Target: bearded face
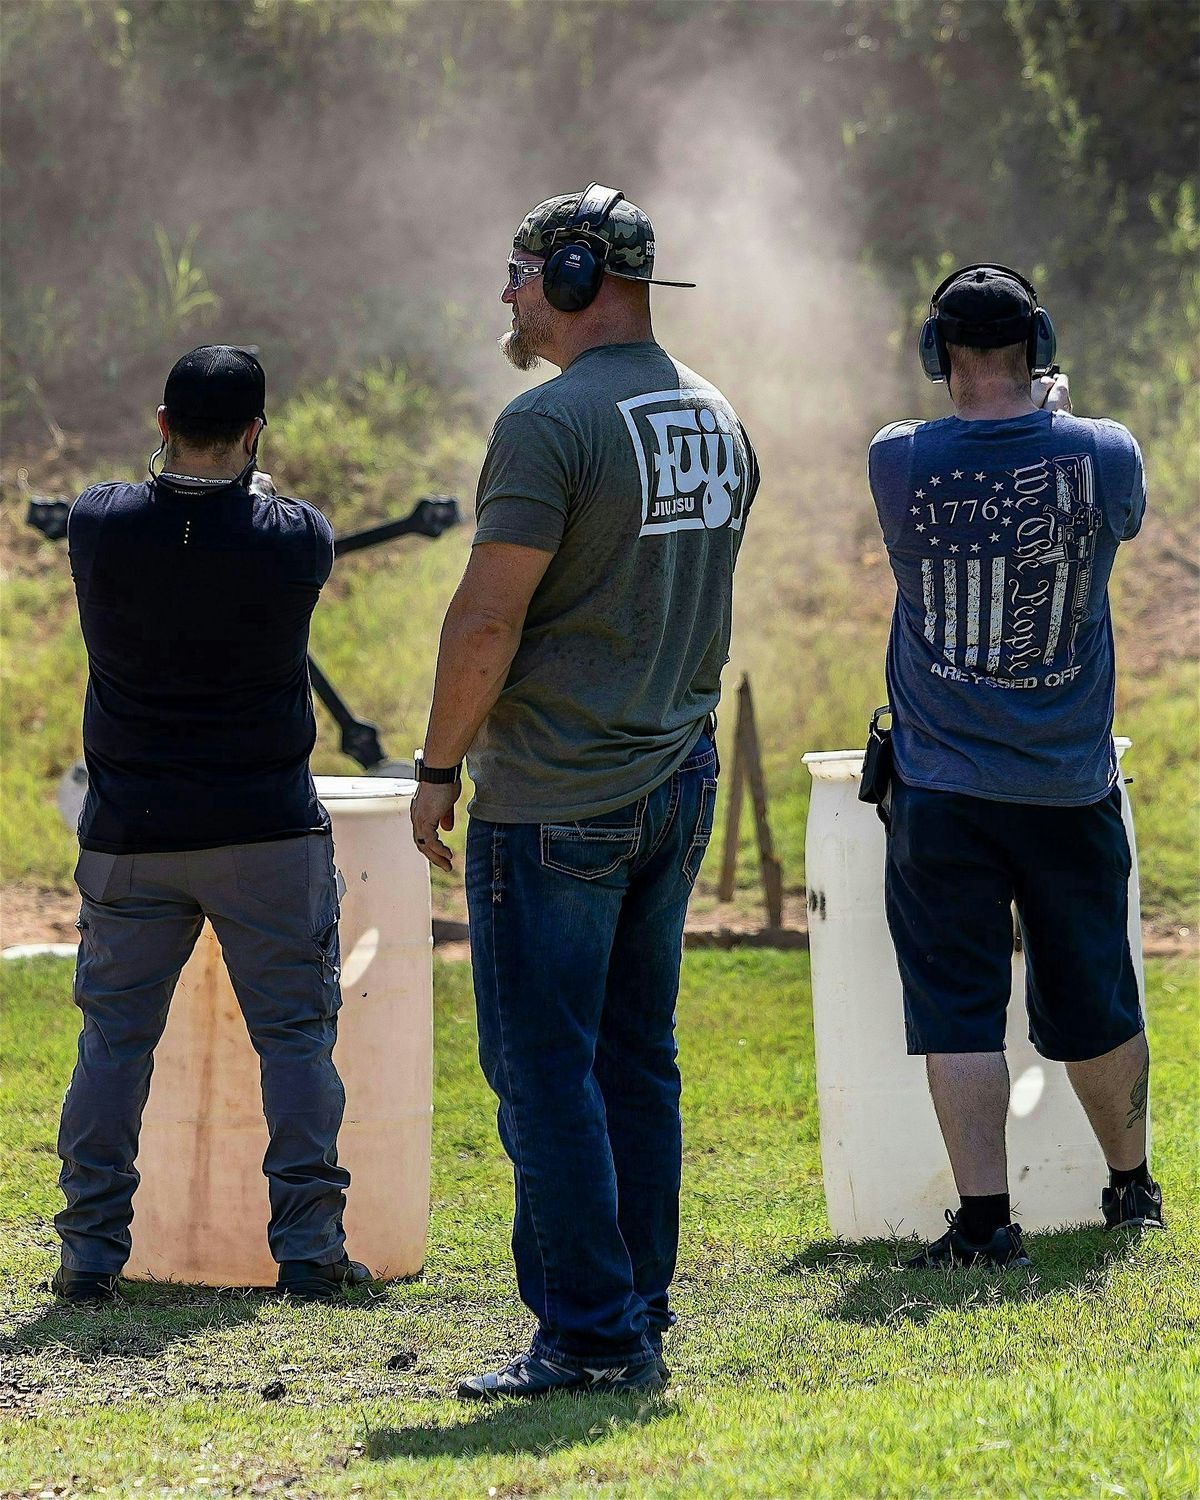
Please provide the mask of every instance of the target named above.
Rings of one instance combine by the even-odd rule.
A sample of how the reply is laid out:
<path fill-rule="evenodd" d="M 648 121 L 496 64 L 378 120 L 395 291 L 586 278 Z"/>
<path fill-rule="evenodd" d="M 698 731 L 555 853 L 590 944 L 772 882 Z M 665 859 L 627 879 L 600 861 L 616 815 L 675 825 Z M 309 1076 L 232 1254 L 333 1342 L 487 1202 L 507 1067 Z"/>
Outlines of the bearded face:
<path fill-rule="evenodd" d="M 499 346 L 506 359 L 518 370 L 524 372 L 536 367 L 549 340 L 551 312 L 544 300 L 534 300 L 531 295 L 528 307 L 513 303 L 513 327 L 499 339 Z"/>

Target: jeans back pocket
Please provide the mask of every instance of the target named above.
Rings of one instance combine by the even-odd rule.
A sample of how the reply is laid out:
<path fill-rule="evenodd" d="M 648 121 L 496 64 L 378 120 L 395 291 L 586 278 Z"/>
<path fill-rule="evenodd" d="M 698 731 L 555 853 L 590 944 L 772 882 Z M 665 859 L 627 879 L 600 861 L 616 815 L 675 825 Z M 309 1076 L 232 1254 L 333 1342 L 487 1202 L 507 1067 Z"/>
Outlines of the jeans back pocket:
<path fill-rule="evenodd" d="M 568 823 L 545 823 L 540 825 L 541 866 L 585 880 L 593 880 L 611 874 L 636 855 L 641 841 L 642 825 L 646 802 L 644 797 L 632 808 L 623 808 L 614 813 Z"/>

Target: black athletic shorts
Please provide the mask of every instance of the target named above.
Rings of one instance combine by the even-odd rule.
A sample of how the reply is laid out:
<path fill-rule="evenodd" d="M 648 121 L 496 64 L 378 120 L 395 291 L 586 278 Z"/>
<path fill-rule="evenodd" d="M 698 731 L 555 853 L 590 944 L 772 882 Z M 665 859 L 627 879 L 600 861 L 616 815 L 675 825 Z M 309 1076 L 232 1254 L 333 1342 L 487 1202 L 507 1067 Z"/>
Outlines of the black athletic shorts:
<path fill-rule="evenodd" d="M 913 1054 L 1003 1051 L 1011 983 L 1012 903 L 1016 902 L 1026 960 L 1026 996 L 1031 1042 L 1041 1055 L 1051 1060 L 1078 1061 L 1104 1055 L 1145 1028 L 1127 932 L 1128 882 L 1131 864 L 1118 787 L 1097 803 L 1078 808 L 1003 802 L 913 787 L 893 778 L 885 883 L 886 910 L 903 985 L 908 1053 Z"/>

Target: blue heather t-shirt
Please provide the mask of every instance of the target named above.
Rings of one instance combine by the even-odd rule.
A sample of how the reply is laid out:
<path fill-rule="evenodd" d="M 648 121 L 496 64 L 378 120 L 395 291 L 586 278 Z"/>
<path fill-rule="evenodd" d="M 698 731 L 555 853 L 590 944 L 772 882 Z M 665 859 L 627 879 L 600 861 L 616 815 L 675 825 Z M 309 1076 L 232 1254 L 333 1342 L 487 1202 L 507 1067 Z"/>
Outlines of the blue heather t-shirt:
<path fill-rule="evenodd" d="M 1085 805 L 1103 798 L 1118 778 L 1112 736 L 1116 668 L 1107 586 L 1118 543 L 1137 534 L 1147 501 L 1141 453 L 1130 432 L 1117 423 L 1039 410 L 1017 418 L 967 421 L 954 416 L 931 422 L 904 421 L 884 427 L 872 441 L 868 462 L 870 485 L 898 588 L 886 662 L 897 774 L 910 785 L 1006 801 L 1066 806 Z"/>

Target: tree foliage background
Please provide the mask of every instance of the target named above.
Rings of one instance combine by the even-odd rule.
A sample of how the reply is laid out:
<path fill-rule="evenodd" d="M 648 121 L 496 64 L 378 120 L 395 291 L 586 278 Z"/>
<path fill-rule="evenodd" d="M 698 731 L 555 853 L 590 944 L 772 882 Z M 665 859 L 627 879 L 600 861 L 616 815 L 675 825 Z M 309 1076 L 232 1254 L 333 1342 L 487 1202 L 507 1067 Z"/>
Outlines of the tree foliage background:
<path fill-rule="evenodd" d="M 481 390 L 479 332 L 492 327 L 506 237 L 529 203 L 592 174 L 672 206 L 660 230 L 660 263 L 681 266 L 698 250 L 718 300 L 731 286 L 772 312 L 804 298 L 807 267 L 773 251 L 813 239 L 814 218 L 841 226 L 820 251 L 885 296 L 890 343 L 864 348 L 851 281 L 790 332 L 809 349 L 808 374 L 857 364 L 867 406 L 873 373 L 887 368 L 910 405 L 926 403 L 909 344 L 930 286 L 953 262 L 998 256 L 1030 273 L 1059 325 L 1065 361 L 1087 376 L 1089 408 L 1125 417 L 1152 449 L 1175 496 L 1190 487 L 1197 335 L 1198 14 L 1195 5 L 1167 0 L 817 0 L 813 3 L 669 0 L 85 0 L 10 0 L 3 10 L 4 408 L 11 438 L 39 434 L 48 422 L 113 449 L 140 430 L 168 359 L 207 335 L 262 344 L 277 393 L 389 359 L 449 390 Z M 718 121 L 719 146 L 690 157 L 680 114 Z M 769 201 L 770 247 L 739 208 L 757 176 Z M 791 192 L 773 192 L 779 170 L 792 171 Z M 753 125 L 744 152 L 730 137 Z"/>
<path fill-rule="evenodd" d="M 1200 10 L 1189 0 L 209 0 L 9 0 L 0 8 L 2 297 L 0 551 L 4 558 L 0 836 L 12 877 L 67 886 L 73 846 L 53 801 L 58 778 L 79 753 L 79 704 L 86 672 L 65 556 L 23 524 L 22 465 L 34 489 L 67 497 L 89 482 L 138 472 L 157 438 L 152 418 L 169 364 L 194 343 L 217 340 L 258 345 L 269 376 L 265 462 L 285 489 L 319 503 L 340 530 L 396 514 L 425 489 L 471 495 L 489 422 L 521 381 L 493 347 L 509 318 L 498 302 L 512 232 L 531 204 L 596 178 L 624 189 L 655 220 L 659 274 L 697 280 L 697 291 L 654 290 L 655 329 L 665 346 L 724 388 L 754 436 L 765 478 L 739 571 L 730 682 L 752 672 L 772 791 L 775 836 L 792 888 L 801 882 L 809 779 L 798 751 L 861 742 L 866 716 L 880 700 L 891 587 L 863 474 L 866 443 L 884 421 L 946 412 L 946 393 L 921 377 L 914 344 L 932 286 L 955 265 L 996 258 L 1029 274 L 1053 316 L 1077 411 L 1126 421 L 1146 453 L 1152 511 L 1136 548 L 1122 549 L 1113 588 L 1119 650 L 1118 729 L 1135 737 L 1146 910 L 1195 910 L 1195 504 L 1200 484 L 1200 211 L 1197 206 Z M 416 743 L 424 725 L 439 621 L 469 545 L 466 529 L 431 547 L 359 555 L 332 577 L 313 625 L 316 658 L 395 749 Z M 347 770 L 323 716 L 316 769 Z"/>

